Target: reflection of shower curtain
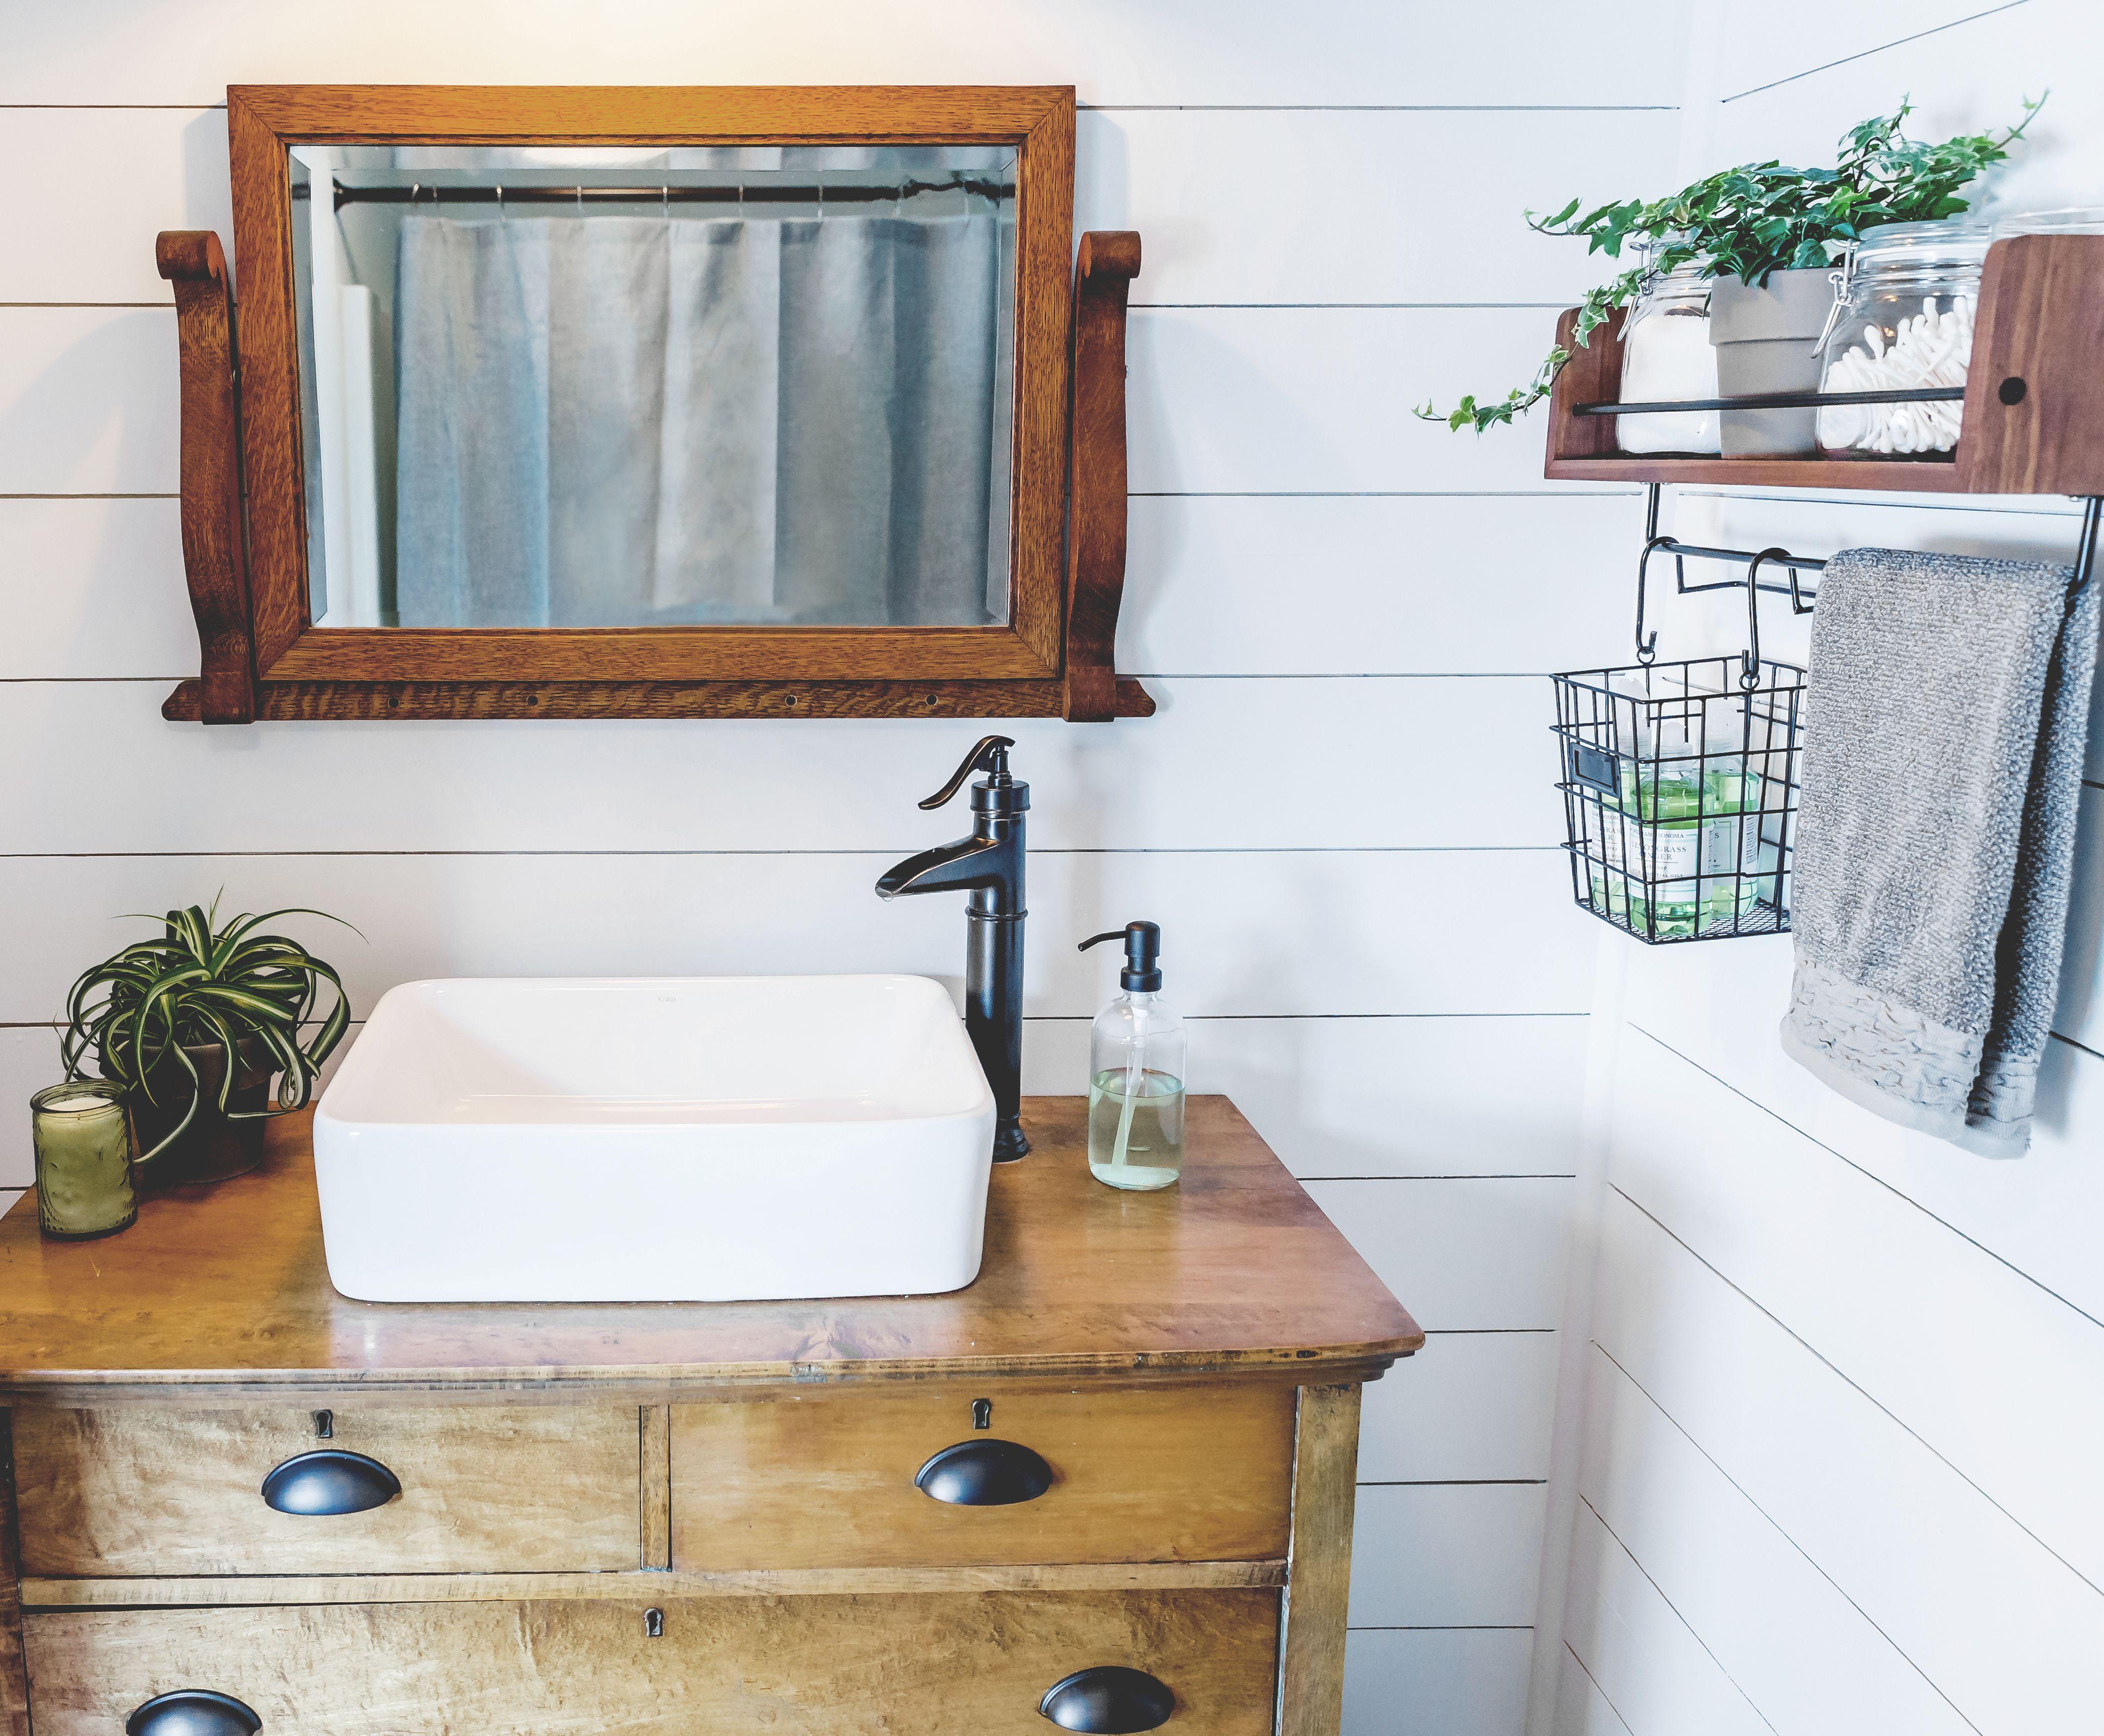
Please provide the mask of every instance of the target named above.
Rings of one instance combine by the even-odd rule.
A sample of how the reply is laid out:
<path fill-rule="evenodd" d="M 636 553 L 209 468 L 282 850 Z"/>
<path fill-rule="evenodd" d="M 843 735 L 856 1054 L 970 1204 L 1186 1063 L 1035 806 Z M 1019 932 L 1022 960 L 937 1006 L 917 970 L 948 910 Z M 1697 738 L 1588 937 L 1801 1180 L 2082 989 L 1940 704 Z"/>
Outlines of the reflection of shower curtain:
<path fill-rule="evenodd" d="M 399 394 L 396 594 L 402 626 L 635 625 L 713 621 L 980 625 L 987 621 L 990 518 L 998 553 L 1006 502 L 992 501 L 988 432 L 1006 427 L 997 388 L 1000 236 L 994 216 L 725 221 L 596 217 L 482 221 L 415 217 L 403 225 L 397 296 Z"/>

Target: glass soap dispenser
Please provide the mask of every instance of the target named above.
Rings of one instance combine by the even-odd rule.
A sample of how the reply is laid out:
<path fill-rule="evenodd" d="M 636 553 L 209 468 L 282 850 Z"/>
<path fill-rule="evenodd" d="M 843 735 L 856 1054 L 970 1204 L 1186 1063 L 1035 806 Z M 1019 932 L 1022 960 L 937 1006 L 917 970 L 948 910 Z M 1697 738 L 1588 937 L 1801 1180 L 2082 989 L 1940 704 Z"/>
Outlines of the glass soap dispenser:
<path fill-rule="evenodd" d="M 1186 1039 L 1183 1021 L 1159 1001 L 1161 928 L 1152 922 L 1135 921 L 1080 943 L 1081 951 L 1106 941 L 1123 940 L 1126 956 L 1120 979 L 1122 992 L 1100 1011 L 1092 1025 L 1089 1102 L 1089 1164 L 1095 1179 L 1116 1187 L 1137 1191 L 1165 1188 L 1179 1179 L 1184 1153 Z"/>

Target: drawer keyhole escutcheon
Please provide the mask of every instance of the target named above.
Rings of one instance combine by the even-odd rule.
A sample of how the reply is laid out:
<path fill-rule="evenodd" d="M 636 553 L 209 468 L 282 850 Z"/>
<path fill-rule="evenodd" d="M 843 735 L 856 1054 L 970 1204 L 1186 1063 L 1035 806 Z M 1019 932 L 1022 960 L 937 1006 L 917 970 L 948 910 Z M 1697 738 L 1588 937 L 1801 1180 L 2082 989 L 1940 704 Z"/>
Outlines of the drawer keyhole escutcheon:
<path fill-rule="evenodd" d="M 1050 1466 L 1033 1450 L 1014 1442 L 987 1439 L 966 1441 L 944 1449 L 928 1459 L 915 1478 L 916 1486 L 932 1498 L 954 1506 L 995 1506 L 1016 1504 L 1037 1498 L 1050 1488 L 1054 1480 Z"/>
<path fill-rule="evenodd" d="M 256 1736 L 262 1720 L 252 1708 L 233 1697 L 209 1690 L 183 1689 L 158 1695 L 140 1705 L 124 1724 L 126 1736 Z"/>
<path fill-rule="evenodd" d="M 261 1490 L 266 1504 L 276 1511 L 301 1516 L 332 1516 L 365 1511 L 381 1506 L 402 1493 L 400 1481 L 386 1466 L 367 1456 L 339 1449 L 321 1449 L 298 1455 L 274 1467 L 264 1480 Z"/>
<path fill-rule="evenodd" d="M 314 1431 L 317 1438 L 327 1440 L 333 1437 L 333 1414 L 331 1409 L 318 1409 L 314 1413 Z"/>
<path fill-rule="evenodd" d="M 980 1398 L 974 1400 L 971 1407 L 973 1427 L 975 1430 L 990 1429 L 992 1408 L 990 1399 Z"/>
<path fill-rule="evenodd" d="M 644 1611 L 644 1618 L 646 1637 L 654 1639 L 662 1636 L 664 1617 L 662 1609 L 652 1606 Z"/>
<path fill-rule="evenodd" d="M 1166 1685 L 1146 1672 L 1125 1667 L 1098 1667 L 1072 1673 L 1048 1689 L 1040 1703 L 1040 1714 L 1060 1728 L 1094 1736 L 1133 1736 L 1159 1727 L 1169 1720 L 1175 1707 L 1175 1696 Z"/>

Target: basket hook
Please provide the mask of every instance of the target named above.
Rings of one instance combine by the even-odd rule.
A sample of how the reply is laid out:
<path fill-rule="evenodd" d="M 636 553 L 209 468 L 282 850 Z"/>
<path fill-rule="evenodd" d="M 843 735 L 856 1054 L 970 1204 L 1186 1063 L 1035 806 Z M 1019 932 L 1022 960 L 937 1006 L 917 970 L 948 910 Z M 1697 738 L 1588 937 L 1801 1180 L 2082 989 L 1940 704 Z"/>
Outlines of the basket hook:
<path fill-rule="evenodd" d="M 1648 666 L 1656 658 L 1656 630 L 1646 633 L 1646 583 L 1649 559 L 1657 549 L 1670 545 L 1672 538 L 1658 534 L 1658 522 L 1661 485 L 1655 483 L 1647 485 L 1646 542 L 1640 558 L 1637 589 L 1635 634 L 1636 656 L 1639 664 Z"/>
<path fill-rule="evenodd" d="M 1772 545 L 1751 556 L 1745 581 L 1748 599 L 1749 649 L 1741 654 L 1741 685 L 1745 691 L 1751 692 L 1759 684 L 1761 661 L 1758 608 L 1760 591 L 1759 574 L 1763 564 L 1773 560 L 1790 563 L 1794 559 L 1787 549 Z M 1791 567 L 1791 593 L 1794 608 L 1798 603 L 1798 583 L 1794 565 Z"/>

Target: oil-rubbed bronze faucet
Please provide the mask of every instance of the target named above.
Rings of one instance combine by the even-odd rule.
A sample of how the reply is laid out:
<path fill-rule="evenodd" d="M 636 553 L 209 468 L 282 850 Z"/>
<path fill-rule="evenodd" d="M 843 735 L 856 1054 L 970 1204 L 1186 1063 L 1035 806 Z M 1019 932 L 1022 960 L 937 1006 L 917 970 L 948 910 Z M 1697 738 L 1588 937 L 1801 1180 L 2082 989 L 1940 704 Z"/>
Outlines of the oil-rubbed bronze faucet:
<path fill-rule="evenodd" d="M 962 890 L 967 892 L 966 1028 L 996 1100 L 997 1116 L 992 1155 L 997 1163 L 1022 1157 L 1030 1150 L 1019 1119 L 1024 922 L 1025 814 L 1029 806 L 1028 785 L 1010 777 L 1006 756 L 1013 739 L 992 735 L 978 742 L 941 790 L 917 804 L 925 811 L 944 806 L 975 769 L 988 774 L 972 786 L 973 835 L 910 857 L 881 875 L 875 888 L 883 898 L 936 891 Z"/>

